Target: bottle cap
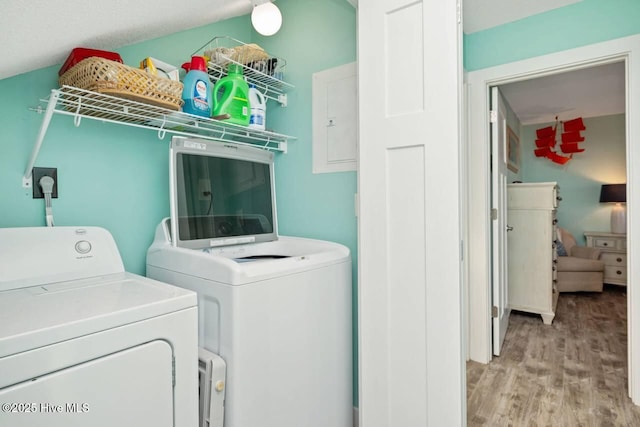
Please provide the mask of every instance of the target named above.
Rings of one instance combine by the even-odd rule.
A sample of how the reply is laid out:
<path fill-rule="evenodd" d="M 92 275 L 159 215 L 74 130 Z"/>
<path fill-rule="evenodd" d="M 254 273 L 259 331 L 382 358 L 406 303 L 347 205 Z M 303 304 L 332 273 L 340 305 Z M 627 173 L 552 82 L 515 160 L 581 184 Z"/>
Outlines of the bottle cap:
<path fill-rule="evenodd" d="M 228 73 L 231 74 L 243 74 L 243 68 L 241 65 L 233 63 L 229 63 L 228 68 Z"/>
<path fill-rule="evenodd" d="M 204 57 L 200 56 L 192 56 L 191 61 L 190 70 L 193 70 L 206 71 L 206 66 Z"/>

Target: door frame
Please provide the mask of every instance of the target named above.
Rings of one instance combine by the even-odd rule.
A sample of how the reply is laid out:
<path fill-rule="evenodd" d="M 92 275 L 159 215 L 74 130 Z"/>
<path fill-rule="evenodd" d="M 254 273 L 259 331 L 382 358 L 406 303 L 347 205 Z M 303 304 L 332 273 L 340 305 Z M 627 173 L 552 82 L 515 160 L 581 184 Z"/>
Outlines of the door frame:
<path fill-rule="evenodd" d="M 483 363 L 491 361 L 491 272 L 490 181 L 489 158 L 490 151 L 489 100 L 490 87 L 623 60 L 626 65 L 626 118 L 632 118 L 640 108 L 640 35 L 634 35 L 475 71 L 468 72 L 470 122 L 466 151 L 469 160 L 467 221 L 469 226 L 466 238 L 471 258 L 467 264 L 469 283 L 469 311 L 467 328 L 470 359 Z M 629 395 L 636 405 L 640 404 L 640 290 L 636 291 L 633 285 L 640 276 L 640 263 L 629 263 L 627 293 L 628 357 L 628 371 Z M 629 255 L 636 252 L 636 236 L 640 236 L 640 231 L 636 231 L 636 226 L 640 227 L 640 210 L 636 211 L 635 202 L 640 200 L 640 182 L 640 144 L 631 144 L 640 134 L 640 120 L 626 119 L 626 153 L 628 202 L 627 207 L 627 246 Z"/>

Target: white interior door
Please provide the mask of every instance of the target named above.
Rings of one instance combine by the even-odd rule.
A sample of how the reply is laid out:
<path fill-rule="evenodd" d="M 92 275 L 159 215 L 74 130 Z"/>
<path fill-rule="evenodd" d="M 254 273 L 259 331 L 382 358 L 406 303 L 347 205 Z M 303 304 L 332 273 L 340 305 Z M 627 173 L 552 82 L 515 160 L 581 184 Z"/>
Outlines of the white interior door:
<path fill-rule="evenodd" d="M 460 196 L 459 161 L 460 154 L 461 40 L 459 9 L 455 2 L 411 0 L 360 0 L 358 4 L 359 98 L 359 291 L 359 414 L 361 427 L 392 427 L 459 426 L 465 423 L 465 383 L 462 335 L 462 296 L 460 278 L 461 249 L 459 200 Z"/>
<path fill-rule="evenodd" d="M 491 87 L 491 143 L 492 147 L 491 166 L 491 176 L 492 182 L 491 193 L 492 215 L 492 302 L 493 306 L 492 313 L 493 321 L 492 330 L 493 354 L 499 356 L 508 326 L 510 310 L 508 306 L 508 284 L 507 233 L 508 229 L 507 218 L 507 174 L 506 129 L 506 111 L 498 87 Z"/>

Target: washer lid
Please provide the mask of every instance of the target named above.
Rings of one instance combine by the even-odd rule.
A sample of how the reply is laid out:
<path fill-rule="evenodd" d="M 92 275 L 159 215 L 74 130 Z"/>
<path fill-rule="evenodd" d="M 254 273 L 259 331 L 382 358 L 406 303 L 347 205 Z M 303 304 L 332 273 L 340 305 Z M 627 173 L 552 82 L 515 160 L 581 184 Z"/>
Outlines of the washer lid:
<path fill-rule="evenodd" d="M 6 356 L 85 335 L 109 329 L 197 306 L 196 293 L 130 273 L 124 272 L 104 276 L 0 292 L 0 358 Z"/>

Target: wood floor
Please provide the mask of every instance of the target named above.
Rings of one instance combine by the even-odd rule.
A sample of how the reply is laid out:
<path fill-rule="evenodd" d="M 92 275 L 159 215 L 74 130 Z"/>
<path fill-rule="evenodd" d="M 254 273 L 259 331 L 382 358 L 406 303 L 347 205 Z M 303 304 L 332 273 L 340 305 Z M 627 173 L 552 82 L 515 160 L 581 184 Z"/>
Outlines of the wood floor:
<path fill-rule="evenodd" d="M 626 296 L 625 288 L 606 285 L 604 293 L 560 293 L 556 316 L 551 326 L 544 325 L 538 315 L 512 312 L 502 354 L 487 365 L 471 362 L 467 363 L 467 398 L 468 426 L 640 426 L 640 407 L 636 407 L 627 396 L 627 351 Z"/>

